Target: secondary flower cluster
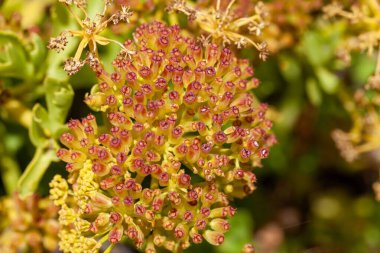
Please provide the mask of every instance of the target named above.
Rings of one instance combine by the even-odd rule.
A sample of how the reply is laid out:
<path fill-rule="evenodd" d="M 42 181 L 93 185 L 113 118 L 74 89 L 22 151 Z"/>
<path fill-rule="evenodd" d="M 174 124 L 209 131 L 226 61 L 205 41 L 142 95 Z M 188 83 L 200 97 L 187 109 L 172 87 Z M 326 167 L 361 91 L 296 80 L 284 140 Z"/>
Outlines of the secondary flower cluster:
<path fill-rule="evenodd" d="M 231 197 L 243 197 L 254 191 L 256 178 L 251 169 L 261 165 L 261 160 L 269 155 L 269 147 L 275 143 L 275 137 L 269 133 L 272 123 L 264 117 L 268 106 L 260 103 L 249 91 L 259 85 L 259 81 L 253 77 L 253 71 L 246 60 L 238 60 L 230 50 L 213 44 L 203 47 L 192 39 L 181 36 L 178 26 L 168 27 L 158 21 L 138 27 L 134 35 L 135 42 L 127 41 L 123 45 L 136 53 L 127 57 L 121 53 L 114 61 L 114 73 L 107 74 L 95 60 L 91 65 L 98 75 L 99 81 L 84 101 L 93 109 L 105 112 L 107 116 L 105 127 L 99 127 L 94 116 L 89 115 L 81 120 L 71 120 L 68 124 L 70 131 L 61 135 L 61 142 L 68 148 L 59 150 L 57 154 L 67 164 L 66 168 L 70 176 L 67 182 L 57 175 L 51 184 L 51 196 L 61 208 L 60 215 L 60 248 L 65 252 L 97 252 L 102 243 L 108 240 L 112 246 L 125 238 L 129 239 L 146 252 L 156 252 L 156 248 L 165 248 L 174 252 L 187 248 L 192 243 L 200 243 L 205 240 L 216 246 L 223 242 L 225 233 L 229 228 L 227 218 L 235 214 L 235 209 L 228 204 Z"/>
<path fill-rule="evenodd" d="M 343 101 L 347 110 L 351 116 L 352 126 L 350 130 L 346 132 L 340 129 L 333 130 L 332 136 L 341 153 L 342 157 L 349 162 L 353 162 L 363 154 L 373 153 L 373 158 L 377 159 L 377 151 L 380 146 L 379 137 L 380 139 L 380 118 L 378 113 L 380 102 L 380 93 L 378 89 L 374 89 L 368 86 L 367 89 L 359 89 L 354 93 L 353 98 L 349 96 L 344 97 Z"/>
<path fill-rule="evenodd" d="M 350 59 L 349 53 L 352 51 L 367 51 L 369 55 L 376 53 L 380 43 L 380 33 L 378 30 L 378 25 L 380 21 L 379 14 L 380 16 L 380 5 L 377 1 L 365 0 L 363 1 L 353 1 L 356 3 L 344 4 L 346 1 L 334 2 L 324 7 L 323 9 L 326 18 L 339 18 L 347 21 L 350 29 L 347 31 L 352 33 L 344 42 L 338 55 L 343 59 L 348 60 Z M 349 10 L 344 9 L 346 6 L 350 6 Z"/>
<path fill-rule="evenodd" d="M 335 2 L 325 7 L 324 10 L 326 17 L 339 17 L 350 22 L 353 28 L 359 29 L 360 33 L 350 28 L 349 33 L 353 30 L 354 34 L 345 41 L 340 56 L 345 60 L 350 60 L 349 52 L 356 50 L 367 51 L 369 55 L 377 54 L 376 68 L 373 74 L 368 80 L 364 88 L 356 91 L 352 97 L 348 97 L 344 103 L 352 118 L 353 126 L 348 133 L 341 130 L 334 130 L 333 137 L 344 158 L 350 162 L 356 159 L 360 154 L 372 152 L 376 150 L 380 147 L 379 139 L 380 131 L 380 119 L 378 114 L 380 103 L 380 52 L 376 50 L 379 46 L 380 36 L 378 29 L 380 10 L 380 4 L 375 1 L 364 1 L 350 6 L 350 10 L 345 10 L 343 4 Z"/>
<path fill-rule="evenodd" d="M 264 4 L 261 2 L 254 3 L 245 1 L 226 0 L 210 1 L 206 7 L 202 3 L 198 3 L 194 7 L 191 1 L 179 0 L 173 0 L 168 6 L 168 11 L 175 11 L 183 13 L 188 16 L 189 21 L 196 24 L 198 29 L 206 33 L 207 36 L 201 35 L 201 39 L 204 44 L 211 42 L 226 44 L 233 44 L 240 48 L 247 46 L 254 46 L 259 52 L 259 58 L 265 61 L 269 54 L 266 42 L 258 42 L 263 30 L 267 25 L 266 18 L 268 14 Z M 248 14 L 244 8 L 253 10 Z M 240 5 L 244 7 L 242 9 Z"/>
<path fill-rule="evenodd" d="M 0 222 L 0 252 L 14 253 L 21 252 L 52 252 L 57 249 L 58 241 L 58 229 L 59 225 L 57 219 L 57 207 L 48 199 L 41 199 L 36 195 L 32 195 L 22 200 L 17 193 L 10 197 L 0 199 L 0 213 L 1 217 Z"/>

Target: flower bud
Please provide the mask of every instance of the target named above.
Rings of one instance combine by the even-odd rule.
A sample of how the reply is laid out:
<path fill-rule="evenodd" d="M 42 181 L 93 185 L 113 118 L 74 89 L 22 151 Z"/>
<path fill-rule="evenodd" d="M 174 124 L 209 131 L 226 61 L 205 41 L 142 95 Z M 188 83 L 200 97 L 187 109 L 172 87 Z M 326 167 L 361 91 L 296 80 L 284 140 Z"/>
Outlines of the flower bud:
<path fill-rule="evenodd" d="M 228 231 L 230 227 L 230 226 L 227 220 L 219 218 L 215 219 L 213 219 L 209 224 L 212 229 L 216 231 L 224 233 Z"/>
<path fill-rule="evenodd" d="M 208 242 L 213 245 L 217 246 L 223 243 L 224 241 L 224 235 L 222 233 L 210 230 L 206 230 L 203 234 L 203 236 L 206 240 Z"/>

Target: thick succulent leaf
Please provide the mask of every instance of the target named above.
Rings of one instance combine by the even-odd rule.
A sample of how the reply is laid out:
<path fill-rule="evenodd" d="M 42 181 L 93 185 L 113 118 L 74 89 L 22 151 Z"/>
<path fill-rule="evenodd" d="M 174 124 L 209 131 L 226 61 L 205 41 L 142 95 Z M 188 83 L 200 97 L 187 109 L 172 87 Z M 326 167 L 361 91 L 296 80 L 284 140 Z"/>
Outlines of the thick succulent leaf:
<path fill-rule="evenodd" d="M 19 38 L 11 32 L 7 31 L 2 31 L 0 34 L 0 76 L 6 77 L 10 77 L 22 79 L 27 79 L 31 78 L 34 68 L 32 64 L 28 61 L 28 57 L 27 52 Z"/>
<path fill-rule="evenodd" d="M 47 49 L 45 45 L 45 44 L 41 38 L 41 37 L 36 34 L 32 34 L 32 48 L 29 54 L 31 58 L 31 59 L 35 65 L 39 65 L 43 63 L 45 60 L 47 53 Z"/>
<path fill-rule="evenodd" d="M 59 81 L 48 77 L 45 79 L 44 86 L 46 90 L 46 99 L 49 117 L 50 125 L 50 130 L 53 137 L 57 138 L 61 133 L 65 123 L 67 115 L 71 107 L 74 95 L 74 92 L 71 86 L 66 82 Z"/>
<path fill-rule="evenodd" d="M 39 104 L 35 105 L 32 112 L 33 114 L 32 125 L 29 131 L 30 138 L 33 144 L 38 147 L 48 139 L 53 138 L 58 138 L 61 133 L 66 129 L 65 124 L 67 115 L 72 103 L 74 93 L 71 87 L 68 83 L 55 80 L 51 78 L 47 78 L 44 83 L 44 87 L 46 91 L 47 110 Z"/>
<path fill-rule="evenodd" d="M 41 146 L 41 144 L 43 144 L 48 140 L 50 132 L 50 123 L 49 115 L 45 108 L 44 108 L 39 104 L 37 104 L 33 107 L 32 112 L 33 115 L 31 127 L 29 129 L 29 136 L 32 143 L 37 147 Z"/>

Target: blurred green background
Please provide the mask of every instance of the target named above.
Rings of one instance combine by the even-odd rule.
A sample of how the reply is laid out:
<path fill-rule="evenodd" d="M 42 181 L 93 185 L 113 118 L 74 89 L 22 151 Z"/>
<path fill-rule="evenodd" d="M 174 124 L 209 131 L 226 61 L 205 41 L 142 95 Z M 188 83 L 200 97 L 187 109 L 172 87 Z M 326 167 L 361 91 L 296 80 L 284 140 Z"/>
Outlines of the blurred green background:
<path fill-rule="evenodd" d="M 250 196 L 232 203 L 238 208 L 237 214 L 231 221 L 231 230 L 226 235 L 226 242 L 218 248 L 207 245 L 193 246 L 186 252 L 238 253 L 246 242 L 252 242 L 257 252 L 270 253 L 351 253 L 364 252 L 373 253 L 380 252 L 380 206 L 376 199 L 371 185 L 379 179 L 379 165 L 374 152 L 364 156 L 350 164 L 343 159 L 331 137 L 331 132 L 335 129 L 349 130 L 352 125 L 350 115 L 345 109 L 342 97 L 345 93 L 351 95 L 354 91 L 364 85 L 374 69 L 375 59 L 360 53 L 354 53 L 349 67 L 337 58 L 336 54 L 350 26 L 345 22 L 334 22 L 323 20 L 321 11 L 313 9 L 305 14 L 313 20 L 300 30 L 297 26 L 297 15 L 290 9 L 285 15 L 289 24 L 286 31 L 292 33 L 295 39 L 291 45 L 280 49 L 265 62 L 260 62 L 252 48 L 240 51 L 241 56 L 250 59 L 255 69 L 257 78 L 261 80 L 261 86 L 253 92 L 264 102 L 270 104 L 278 142 L 272 149 L 269 158 L 264 161 L 264 166 L 255 170 L 258 179 L 257 190 Z M 35 149 L 28 135 L 28 130 L 10 119 L 5 113 L 1 111 L 0 124 L 0 155 L 2 174 L 14 177 L 27 167 L 34 154 Z M 8 18 L 15 10 L 23 14 L 23 22 L 39 26 L 41 37 L 46 42 L 51 35 L 56 35 L 62 26 L 71 25 L 66 12 L 53 1 L 18 1 L 0 1 L 1 10 Z M 0 70 L 0 79 L 2 86 L 12 90 L 23 89 L 17 96 L 28 108 L 37 103 L 47 107 L 42 81 L 49 73 L 39 77 L 24 79 L 17 76 L 6 76 Z M 68 118 L 80 118 L 90 111 L 83 103 L 83 96 L 96 81 L 94 74 L 86 67 L 69 79 L 62 74 L 53 73 L 72 85 L 75 93 Z M 53 163 L 47 170 L 38 190 L 43 196 L 48 192 L 47 184 L 55 173 L 64 173 L 64 163 Z M 107 61 L 113 58 L 117 49 L 111 46 L 101 48 L 101 53 Z M 28 16 L 24 13 L 34 7 L 41 15 Z M 57 55 L 51 52 L 45 52 L 47 59 L 53 63 Z M 120 40 L 130 36 L 130 31 L 118 35 L 111 35 Z M 1 196 L 5 194 L 5 184 L 0 187 Z M 16 175 L 6 174 L 12 167 Z M 0 64 L 5 61 L 0 54 Z M 67 54 L 74 49 L 68 48 Z M 50 67 L 37 66 L 45 69 Z"/>

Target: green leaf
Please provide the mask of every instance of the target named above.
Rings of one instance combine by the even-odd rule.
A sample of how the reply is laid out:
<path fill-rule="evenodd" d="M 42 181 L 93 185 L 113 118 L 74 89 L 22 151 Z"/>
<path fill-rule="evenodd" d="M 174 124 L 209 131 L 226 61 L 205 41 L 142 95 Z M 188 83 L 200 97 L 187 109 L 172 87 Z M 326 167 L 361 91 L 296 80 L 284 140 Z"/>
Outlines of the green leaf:
<path fill-rule="evenodd" d="M 17 36 L 17 35 L 10 31 L 0 31 L 0 75 L 4 77 L 10 77 L 22 79 L 27 79 L 32 78 L 32 74 L 34 71 L 34 66 L 28 61 L 28 57 L 27 52 L 23 44 Z"/>
<path fill-rule="evenodd" d="M 44 86 L 46 90 L 46 99 L 49 117 L 50 125 L 50 130 L 53 137 L 57 138 L 61 133 L 63 126 L 66 121 L 66 118 L 71 106 L 74 96 L 74 92 L 71 86 L 66 82 L 59 81 L 55 79 L 49 77 L 45 79 Z"/>
<path fill-rule="evenodd" d="M 37 104 L 33 107 L 32 112 L 33 116 L 32 120 L 32 124 L 30 128 L 29 129 L 29 136 L 32 143 L 37 147 L 46 142 L 49 136 L 50 132 L 49 125 L 50 123 L 49 116 L 45 108 L 44 108 L 39 104 Z"/>
<path fill-rule="evenodd" d="M 306 81 L 306 92 L 309 99 L 314 106 L 318 106 L 321 104 L 322 100 L 321 92 L 316 80 L 311 78 Z"/>
<path fill-rule="evenodd" d="M 47 53 L 47 48 L 41 37 L 36 34 L 32 34 L 32 45 L 33 47 L 29 53 L 31 58 L 31 59 L 35 65 L 39 65 L 41 64 L 45 61 Z"/>
<path fill-rule="evenodd" d="M 320 67 L 316 69 L 316 74 L 319 81 L 319 83 L 321 87 L 326 93 L 331 95 L 332 94 L 336 93 L 339 87 L 339 80 L 337 76 L 326 69 L 322 67 Z"/>
<path fill-rule="evenodd" d="M 55 141 L 47 141 L 42 145 L 37 148 L 33 158 L 22 175 L 17 184 L 18 191 L 23 198 L 33 193 L 37 190 L 39 183 L 46 171 L 52 162 L 58 161 L 55 150 L 57 149 L 57 145 Z"/>

